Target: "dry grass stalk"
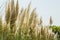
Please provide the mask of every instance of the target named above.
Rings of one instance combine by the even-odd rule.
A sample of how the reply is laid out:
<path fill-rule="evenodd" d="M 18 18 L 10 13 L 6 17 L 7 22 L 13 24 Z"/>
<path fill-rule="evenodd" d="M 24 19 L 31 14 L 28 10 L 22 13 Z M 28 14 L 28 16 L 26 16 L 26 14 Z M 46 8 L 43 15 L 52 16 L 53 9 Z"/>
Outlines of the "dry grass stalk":
<path fill-rule="evenodd" d="M 52 25 L 53 21 L 51 15 L 50 18 L 50 27 Z"/>
<path fill-rule="evenodd" d="M 9 23 L 10 17 L 10 4 L 8 4 L 8 6 L 6 8 L 6 13 L 5 18 L 7 25 Z"/>
<path fill-rule="evenodd" d="M 2 23 L 2 18 L 0 16 L 0 40 L 3 40 L 3 31 L 2 28 L 3 30 Z"/>

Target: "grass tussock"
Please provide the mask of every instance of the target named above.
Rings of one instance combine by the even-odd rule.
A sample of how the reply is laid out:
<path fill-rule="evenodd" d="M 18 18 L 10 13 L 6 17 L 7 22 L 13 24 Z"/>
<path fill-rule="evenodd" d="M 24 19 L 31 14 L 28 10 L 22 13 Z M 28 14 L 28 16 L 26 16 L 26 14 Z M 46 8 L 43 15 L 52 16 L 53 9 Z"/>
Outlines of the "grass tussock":
<path fill-rule="evenodd" d="M 5 12 L 5 21 L 6 23 L 2 24 L 2 21 L 0 17 L 0 40 L 57 40 L 57 35 L 56 34 L 52 32 L 52 29 L 50 29 L 49 27 L 46 26 L 43 26 L 43 23 L 42 23 L 42 18 L 40 18 L 40 21 L 38 21 L 38 19 L 37 19 L 37 12 L 36 12 L 36 9 L 33 9 L 32 12 L 30 12 L 30 5 L 32 4 L 30 3 L 26 9 L 22 8 L 21 11 L 19 10 L 18 0 L 17 0 L 16 5 L 14 5 L 14 0 L 11 0 L 11 3 L 8 4 L 6 8 L 6 12 Z M 21 12 L 19 13 L 19 11 Z M 38 21 L 38 22 L 37 22 Z M 52 24 L 52 23 L 51 24 Z"/>

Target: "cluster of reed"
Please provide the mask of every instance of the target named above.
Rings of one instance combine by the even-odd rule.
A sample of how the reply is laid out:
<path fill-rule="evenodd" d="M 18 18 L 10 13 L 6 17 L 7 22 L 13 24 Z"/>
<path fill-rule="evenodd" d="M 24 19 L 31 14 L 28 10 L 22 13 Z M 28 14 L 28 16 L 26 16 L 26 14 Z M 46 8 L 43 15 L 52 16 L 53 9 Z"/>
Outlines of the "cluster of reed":
<path fill-rule="evenodd" d="M 48 27 L 43 26 L 42 23 L 42 21 L 41 18 L 39 22 L 37 22 L 38 20 L 37 21 L 36 9 L 33 9 L 31 13 L 30 10 L 30 8 L 31 2 L 26 9 L 22 8 L 19 14 L 19 9 L 18 0 L 17 1 L 16 5 L 14 5 L 14 0 L 10 0 L 12 1 L 7 5 L 6 10 L 5 14 L 6 12 L 5 17 L 5 21 L 3 24 L 1 18 L 0 19 L 0 40 L 57 40 L 57 35 L 52 32 L 52 31 L 53 30 Z"/>

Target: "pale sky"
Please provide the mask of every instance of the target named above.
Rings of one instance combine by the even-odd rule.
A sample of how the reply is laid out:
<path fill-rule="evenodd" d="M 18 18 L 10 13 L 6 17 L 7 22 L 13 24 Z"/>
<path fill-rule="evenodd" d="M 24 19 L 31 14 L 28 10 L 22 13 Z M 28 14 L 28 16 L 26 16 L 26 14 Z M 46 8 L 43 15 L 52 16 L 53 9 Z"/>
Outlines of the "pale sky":
<path fill-rule="evenodd" d="M 49 25 L 49 19 L 51 15 L 53 19 L 53 24 L 56 25 L 60 25 L 60 0 L 23 0 L 19 0 L 19 4 L 21 9 L 22 7 L 27 8 L 28 5 L 30 1 L 31 1 L 31 10 L 35 8 L 36 8 L 37 15 L 40 17 L 41 16 L 42 16 L 43 22 L 43 23 L 47 25 L 48 23 Z M 0 0 L 0 7 L 2 4 L 2 7 L 0 9 L 0 15 L 4 16 L 4 12 L 2 12 L 6 10 L 4 8 L 6 4 L 9 0 Z"/>

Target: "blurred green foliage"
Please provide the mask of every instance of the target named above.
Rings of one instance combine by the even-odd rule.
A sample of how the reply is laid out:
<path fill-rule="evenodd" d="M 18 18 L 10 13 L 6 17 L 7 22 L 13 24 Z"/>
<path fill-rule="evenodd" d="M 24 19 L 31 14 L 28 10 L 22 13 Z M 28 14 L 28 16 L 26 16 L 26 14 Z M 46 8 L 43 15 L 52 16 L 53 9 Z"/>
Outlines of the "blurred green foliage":
<path fill-rule="evenodd" d="M 60 39 L 60 26 L 56 26 L 54 25 L 49 28 L 52 28 L 52 30 L 54 33 L 58 33 L 58 39 Z"/>

